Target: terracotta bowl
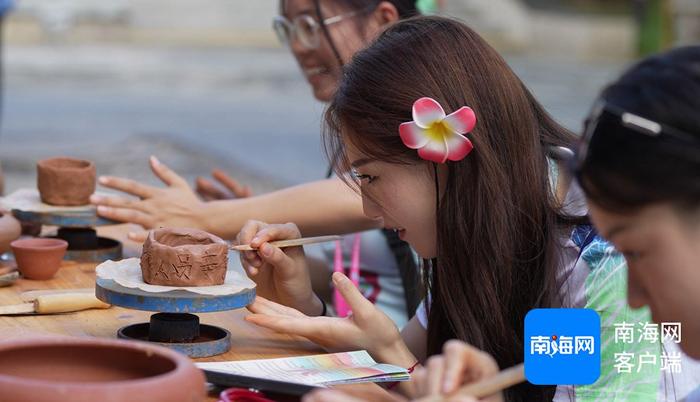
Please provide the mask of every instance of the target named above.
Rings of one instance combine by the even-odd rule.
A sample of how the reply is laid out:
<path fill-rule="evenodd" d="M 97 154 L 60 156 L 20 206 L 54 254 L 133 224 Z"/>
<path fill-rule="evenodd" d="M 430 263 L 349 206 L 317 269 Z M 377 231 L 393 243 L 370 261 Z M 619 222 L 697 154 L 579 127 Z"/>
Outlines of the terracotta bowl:
<path fill-rule="evenodd" d="M 65 240 L 58 239 L 38 238 L 25 239 L 15 240 L 10 244 L 19 270 L 24 278 L 38 280 L 47 280 L 53 277 L 60 267 L 63 258 L 67 250 L 68 244 Z"/>
<path fill-rule="evenodd" d="M 64 157 L 58 157 L 42 160 L 37 163 L 37 183 L 42 201 L 47 204 L 63 206 L 77 206 L 89 204 L 89 197 L 94 193 L 96 186 L 96 174 L 95 165 L 90 161 Z"/>
<path fill-rule="evenodd" d="M 142 276 L 145 282 L 151 284 L 169 286 L 207 286 L 220 285 L 224 283 L 227 268 L 228 256 L 228 244 L 220 238 L 201 230 L 180 228 L 163 228 L 150 231 L 144 244 L 141 259 Z"/>
<path fill-rule="evenodd" d="M 15 219 L 11 214 L 0 210 L 0 254 L 4 253 L 10 250 L 10 243 L 20 237 L 22 228 L 20 222 Z"/>
<path fill-rule="evenodd" d="M 205 399 L 205 383 L 203 373 L 185 356 L 165 348 L 140 342 L 93 338 L 45 337 L 41 338 L 13 340 L 0 343 L 0 392 L 3 400 L 18 402 L 43 401 L 100 402 L 120 401 L 139 402 L 169 402 L 174 401 L 199 402 Z"/>

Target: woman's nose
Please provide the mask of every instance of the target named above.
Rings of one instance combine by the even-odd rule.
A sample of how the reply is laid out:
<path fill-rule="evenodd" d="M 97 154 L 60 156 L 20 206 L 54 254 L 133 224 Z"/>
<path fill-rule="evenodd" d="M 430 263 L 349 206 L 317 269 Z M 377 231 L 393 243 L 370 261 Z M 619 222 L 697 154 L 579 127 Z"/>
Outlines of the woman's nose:
<path fill-rule="evenodd" d="M 381 209 L 376 202 L 372 201 L 370 198 L 365 195 L 364 194 L 362 198 L 363 202 L 363 211 L 365 215 L 369 218 L 374 219 L 382 219 Z"/>

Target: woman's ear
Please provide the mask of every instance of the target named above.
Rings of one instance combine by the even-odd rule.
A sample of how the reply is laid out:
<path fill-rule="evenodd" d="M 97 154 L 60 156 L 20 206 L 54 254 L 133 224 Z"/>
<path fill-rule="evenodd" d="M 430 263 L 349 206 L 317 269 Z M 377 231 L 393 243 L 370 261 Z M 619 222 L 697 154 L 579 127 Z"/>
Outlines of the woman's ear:
<path fill-rule="evenodd" d="M 400 19 L 399 13 L 395 5 L 388 1 L 381 1 L 373 11 L 369 17 L 369 20 L 367 26 L 366 33 L 374 37 L 387 27 Z"/>

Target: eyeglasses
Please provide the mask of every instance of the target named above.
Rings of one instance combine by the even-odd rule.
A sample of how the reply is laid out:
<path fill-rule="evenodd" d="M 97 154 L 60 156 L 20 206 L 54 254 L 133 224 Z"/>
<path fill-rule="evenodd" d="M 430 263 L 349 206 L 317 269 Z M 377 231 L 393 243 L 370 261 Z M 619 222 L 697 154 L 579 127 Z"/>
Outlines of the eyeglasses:
<path fill-rule="evenodd" d="M 345 19 L 358 15 L 361 11 L 353 11 L 347 13 L 338 15 L 324 19 L 319 23 L 311 16 L 307 14 L 302 14 L 297 16 L 291 21 L 283 16 L 276 16 L 273 20 L 273 27 L 279 40 L 284 45 L 288 47 L 292 39 L 297 39 L 302 45 L 308 49 L 317 49 L 320 45 L 320 33 L 321 25 L 331 25 L 339 22 Z"/>
<path fill-rule="evenodd" d="M 585 130 L 580 144 L 576 154 L 574 170 L 579 171 L 588 157 L 592 142 L 599 131 L 605 131 L 599 128 L 602 127 L 611 128 L 618 131 L 622 131 L 634 135 L 643 135 L 648 137 L 657 138 L 663 136 L 671 137 L 689 144 L 698 143 L 696 136 L 669 126 L 654 121 L 626 111 L 618 107 L 601 100 L 595 104 L 590 115 L 585 124 Z"/>

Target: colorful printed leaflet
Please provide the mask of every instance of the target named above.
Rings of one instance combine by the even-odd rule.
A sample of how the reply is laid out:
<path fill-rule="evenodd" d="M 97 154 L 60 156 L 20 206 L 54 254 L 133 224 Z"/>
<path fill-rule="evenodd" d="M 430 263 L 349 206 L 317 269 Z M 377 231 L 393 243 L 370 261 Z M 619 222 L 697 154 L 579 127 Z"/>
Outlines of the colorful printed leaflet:
<path fill-rule="evenodd" d="M 286 358 L 239 361 L 195 363 L 199 368 L 207 370 L 273 380 L 319 386 L 326 386 L 367 382 L 381 382 L 408 381 L 411 377 L 405 368 L 386 364 L 377 364 L 365 350 L 350 352 Z"/>

